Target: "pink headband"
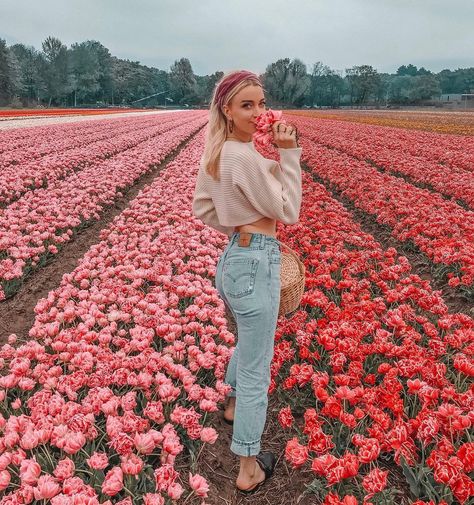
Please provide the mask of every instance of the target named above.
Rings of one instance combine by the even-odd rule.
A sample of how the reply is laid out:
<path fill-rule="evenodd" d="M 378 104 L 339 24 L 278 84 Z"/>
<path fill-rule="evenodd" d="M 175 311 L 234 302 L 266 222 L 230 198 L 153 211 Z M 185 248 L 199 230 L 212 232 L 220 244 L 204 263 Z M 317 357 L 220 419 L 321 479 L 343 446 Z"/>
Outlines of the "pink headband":
<path fill-rule="evenodd" d="M 254 78 L 260 82 L 259 77 L 255 73 L 248 71 L 243 70 L 231 74 L 220 83 L 217 90 L 215 97 L 215 103 L 222 109 L 224 99 L 228 92 L 236 85 L 243 80 L 250 77 Z"/>

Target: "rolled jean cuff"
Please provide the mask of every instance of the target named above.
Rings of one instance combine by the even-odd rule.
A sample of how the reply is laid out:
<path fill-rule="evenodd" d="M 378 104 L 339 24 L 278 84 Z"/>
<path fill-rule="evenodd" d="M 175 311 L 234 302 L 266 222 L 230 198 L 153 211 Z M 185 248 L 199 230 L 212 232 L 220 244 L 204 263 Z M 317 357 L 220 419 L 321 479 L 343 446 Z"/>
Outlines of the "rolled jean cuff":
<path fill-rule="evenodd" d="M 237 440 L 232 437 L 230 448 L 231 451 L 235 454 L 246 457 L 252 456 L 256 456 L 260 451 L 261 445 L 260 440 L 253 442 L 248 443 L 246 442 L 242 442 Z"/>

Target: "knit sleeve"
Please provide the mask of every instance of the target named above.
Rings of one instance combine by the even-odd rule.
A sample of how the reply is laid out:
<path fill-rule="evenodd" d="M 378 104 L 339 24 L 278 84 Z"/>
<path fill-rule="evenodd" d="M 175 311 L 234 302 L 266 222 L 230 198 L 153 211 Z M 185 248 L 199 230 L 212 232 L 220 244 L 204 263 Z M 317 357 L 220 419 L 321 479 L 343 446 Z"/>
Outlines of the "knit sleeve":
<path fill-rule="evenodd" d="M 205 224 L 231 237 L 234 227 L 227 227 L 220 224 L 214 204 L 212 199 L 208 192 L 204 179 L 203 167 L 201 163 L 197 178 L 193 199 L 192 208 L 193 214 L 201 220 Z"/>
<path fill-rule="evenodd" d="M 235 186 L 242 191 L 251 204 L 261 215 L 272 218 L 287 224 L 295 224 L 299 218 L 302 196 L 302 181 L 300 161 L 302 147 L 284 149 L 279 147 L 280 163 L 262 157 L 258 157 L 253 153 L 240 152 L 236 153 L 239 162 L 233 171 L 233 181 Z"/>

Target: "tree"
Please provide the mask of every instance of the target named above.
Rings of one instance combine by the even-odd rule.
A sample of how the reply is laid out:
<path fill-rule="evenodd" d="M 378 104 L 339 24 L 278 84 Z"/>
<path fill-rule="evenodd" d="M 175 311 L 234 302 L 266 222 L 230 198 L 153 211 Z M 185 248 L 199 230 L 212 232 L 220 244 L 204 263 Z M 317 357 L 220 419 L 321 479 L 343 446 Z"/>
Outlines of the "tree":
<path fill-rule="evenodd" d="M 171 65 L 169 79 L 172 91 L 172 97 L 175 103 L 181 104 L 190 103 L 198 103 L 199 98 L 196 92 L 196 79 L 190 63 L 187 58 L 181 58 L 180 60 L 176 61 Z"/>
<path fill-rule="evenodd" d="M 417 67 L 411 64 L 407 65 L 408 66 L 403 65 L 398 68 L 396 74 L 402 76 L 406 75 L 413 76 L 417 75 Z"/>
<path fill-rule="evenodd" d="M 44 69 L 45 71 L 44 78 L 49 98 L 48 106 L 50 106 L 53 100 L 57 103 L 68 93 L 70 86 L 70 73 L 68 63 L 68 55 L 66 46 L 58 39 L 53 37 L 49 37 L 42 43 L 42 47 L 46 64 Z"/>
<path fill-rule="evenodd" d="M 295 59 L 291 62 L 289 58 L 285 58 L 267 66 L 266 70 L 263 77 L 264 86 L 272 99 L 282 103 L 298 106 L 302 105 L 305 101 L 306 95 L 311 89 L 311 78 L 307 75 L 306 66 L 301 60 Z"/>
<path fill-rule="evenodd" d="M 33 46 L 26 46 L 22 44 L 16 44 L 10 47 L 10 51 L 14 54 L 19 64 L 21 97 L 26 101 L 28 107 L 33 100 L 39 102 L 40 96 L 45 96 L 46 86 L 45 82 L 40 75 L 41 61 L 43 57 Z"/>
<path fill-rule="evenodd" d="M 15 76 L 14 65 L 9 50 L 6 45 L 6 41 L 4 39 L 0 39 L 0 105 L 7 105 L 13 97 L 15 89 Z"/>
<path fill-rule="evenodd" d="M 308 95 L 310 105 L 316 104 L 320 106 L 335 106 L 340 104 L 341 96 L 344 90 L 344 81 L 339 71 L 336 71 L 318 61 L 313 66 L 311 77 L 310 75 L 311 83 L 310 90 Z"/>
<path fill-rule="evenodd" d="M 435 96 L 439 96 L 441 89 L 438 82 L 437 78 L 435 76 L 428 74 L 423 75 L 418 75 L 412 78 L 412 86 L 409 92 L 409 98 L 412 103 L 418 102 L 422 100 L 430 100 Z"/>
<path fill-rule="evenodd" d="M 69 54 L 73 77 L 72 83 L 72 87 L 74 94 L 74 105 L 76 105 L 78 99 L 82 101 L 90 102 L 95 100 L 100 87 L 99 76 L 100 78 L 100 64 L 98 54 L 93 50 L 89 41 L 78 44 L 72 44 Z"/>
<path fill-rule="evenodd" d="M 349 83 L 351 103 L 362 104 L 370 98 L 371 94 L 378 94 L 378 89 L 381 83 L 380 75 L 377 72 L 371 65 L 362 65 L 360 66 L 355 66 L 346 70 L 346 77 Z"/>

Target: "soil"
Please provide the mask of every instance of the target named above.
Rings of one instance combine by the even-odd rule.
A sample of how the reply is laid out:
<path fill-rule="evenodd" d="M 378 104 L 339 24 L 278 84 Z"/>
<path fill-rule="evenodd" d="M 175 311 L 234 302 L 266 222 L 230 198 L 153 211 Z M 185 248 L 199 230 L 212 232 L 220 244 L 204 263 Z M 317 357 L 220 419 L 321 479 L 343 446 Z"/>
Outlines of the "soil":
<path fill-rule="evenodd" d="M 264 432 L 262 436 L 262 450 L 274 452 L 277 456 L 277 462 L 273 476 L 258 489 L 253 495 L 242 495 L 235 487 L 235 483 L 239 470 L 239 457 L 229 450 L 233 427 L 222 420 L 223 411 L 214 412 L 208 417 L 209 423 L 218 431 L 219 437 L 213 445 L 205 444 L 197 463 L 197 472 L 207 479 L 210 486 L 206 503 L 210 505 L 229 505 L 244 504 L 267 505 L 312 505 L 320 503 L 312 494 L 303 495 L 306 488 L 304 484 L 310 484 L 315 477 L 308 464 L 303 468 L 294 469 L 285 461 L 284 454 L 286 442 L 294 435 L 280 426 L 277 419 L 278 410 L 283 406 L 279 405 L 275 396 L 270 394 L 267 415 L 267 420 Z M 189 500 L 190 505 L 198 505 L 202 502 L 196 497 L 195 501 Z"/>

